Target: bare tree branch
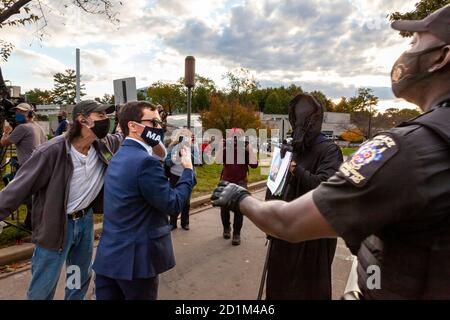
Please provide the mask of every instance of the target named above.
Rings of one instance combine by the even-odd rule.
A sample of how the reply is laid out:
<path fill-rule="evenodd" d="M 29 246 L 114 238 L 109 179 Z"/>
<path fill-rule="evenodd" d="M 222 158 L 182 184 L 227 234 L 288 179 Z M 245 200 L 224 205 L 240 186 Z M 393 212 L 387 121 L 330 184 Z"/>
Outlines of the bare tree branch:
<path fill-rule="evenodd" d="M 20 9 L 33 0 L 19 0 L 12 5 L 12 6 L 5 8 L 5 9 L 0 15 L 0 25 L 12 16 L 20 13 Z"/>

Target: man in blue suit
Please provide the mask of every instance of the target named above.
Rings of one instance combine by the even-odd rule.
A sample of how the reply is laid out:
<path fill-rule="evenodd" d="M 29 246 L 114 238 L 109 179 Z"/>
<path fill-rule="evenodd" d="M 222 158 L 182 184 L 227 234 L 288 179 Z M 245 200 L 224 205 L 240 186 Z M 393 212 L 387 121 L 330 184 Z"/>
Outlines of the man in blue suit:
<path fill-rule="evenodd" d="M 167 215 L 177 215 L 184 206 L 192 191 L 194 184 L 193 167 L 188 149 L 181 150 L 181 162 L 184 170 L 175 188 L 171 188 L 158 159 L 152 156 L 152 147 L 157 146 L 163 139 L 163 132 L 157 108 L 148 102 L 130 102 L 123 107 L 119 115 L 119 123 L 126 138 L 122 146 L 110 162 L 105 178 L 104 201 L 104 217 L 103 230 L 93 267 L 96 273 L 96 296 L 98 300 L 156 300 L 158 289 L 158 275 L 174 267 L 175 261 L 171 237 L 171 229 Z"/>

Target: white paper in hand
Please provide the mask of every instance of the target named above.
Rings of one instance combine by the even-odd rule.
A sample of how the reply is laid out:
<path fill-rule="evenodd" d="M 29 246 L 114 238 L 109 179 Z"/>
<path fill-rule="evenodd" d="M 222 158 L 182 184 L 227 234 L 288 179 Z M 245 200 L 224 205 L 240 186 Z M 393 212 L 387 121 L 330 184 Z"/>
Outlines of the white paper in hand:
<path fill-rule="evenodd" d="M 274 150 L 269 174 L 268 178 L 267 185 L 273 196 L 281 193 L 283 189 L 286 180 L 287 174 L 292 157 L 292 153 L 288 151 L 282 160 L 281 155 L 280 148 L 276 147 Z"/>

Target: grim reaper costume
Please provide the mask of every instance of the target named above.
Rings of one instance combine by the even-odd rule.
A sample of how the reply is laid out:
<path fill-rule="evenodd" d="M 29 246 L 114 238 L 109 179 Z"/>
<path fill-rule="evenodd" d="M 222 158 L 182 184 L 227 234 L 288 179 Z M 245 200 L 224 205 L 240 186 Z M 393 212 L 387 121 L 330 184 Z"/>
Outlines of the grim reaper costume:
<path fill-rule="evenodd" d="M 337 239 L 321 239 L 294 244 L 278 239 L 272 239 L 272 244 L 269 253 L 266 295 L 267 300 L 301 300 L 305 299 L 324 300 L 331 299 L 331 265 L 335 254 Z M 294 174 L 289 173 L 287 185 L 282 198 L 286 201 L 292 201 L 318 187 L 321 182 L 326 181 L 337 172 L 343 160 L 340 148 L 321 133 L 322 124 L 324 115 L 322 105 L 310 94 L 300 94 L 291 101 L 289 107 L 289 120 L 293 129 L 292 141 L 293 159 L 297 164 Z"/>

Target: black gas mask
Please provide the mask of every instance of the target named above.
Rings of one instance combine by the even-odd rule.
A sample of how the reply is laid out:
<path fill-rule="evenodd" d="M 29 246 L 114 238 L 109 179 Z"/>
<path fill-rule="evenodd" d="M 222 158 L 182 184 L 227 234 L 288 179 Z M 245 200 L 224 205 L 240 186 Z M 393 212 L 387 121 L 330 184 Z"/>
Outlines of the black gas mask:
<path fill-rule="evenodd" d="M 317 137 L 320 135 L 323 121 L 323 108 L 319 102 L 310 94 L 299 94 L 289 103 L 289 120 L 293 130 L 292 139 L 293 139 L 292 143 L 294 150 L 294 152 L 299 153 L 312 146 Z"/>

